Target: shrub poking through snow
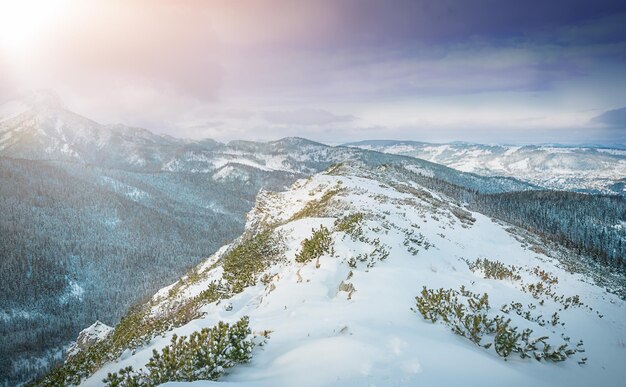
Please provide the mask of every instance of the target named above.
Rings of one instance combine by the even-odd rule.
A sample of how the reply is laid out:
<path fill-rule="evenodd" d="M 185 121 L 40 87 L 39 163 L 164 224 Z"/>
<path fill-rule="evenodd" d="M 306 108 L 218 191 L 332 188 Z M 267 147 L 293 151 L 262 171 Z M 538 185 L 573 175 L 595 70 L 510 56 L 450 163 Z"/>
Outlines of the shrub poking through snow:
<path fill-rule="evenodd" d="M 389 256 L 390 252 L 385 244 L 381 243 L 379 238 L 371 239 L 361 236 L 362 242 L 370 244 L 374 247 L 372 251 L 368 253 L 361 253 L 357 255 L 350 257 L 347 262 L 350 268 L 357 268 L 360 263 L 366 263 L 367 268 L 372 268 L 379 262 L 386 260 Z"/>
<path fill-rule="evenodd" d="M 481 271 L 485 279 L 496 279 L 500 280 L 509 279 L 513 281 L 518 281 L 522 279 L 519 273 L 520 269 L 518 267 L 511 265 L 507 266 L 499 261 L 491 261 L 486 258 L 478 258 L 476 261 L 472 262 L 467 261 L 470 269 L 474 272 Z"/>
<path fill-rule="evenodd" d="M 153 351 L 153 355 L 146 366 L 146 370 L 141 369 L 136 371 L 129 367 L 123 369 L 116 373 L 109 373 L 107 378 L 102 381 L 111 387 L 124 386 L 153 386 L 172 381 L 217 380 L 230 368 L 238 364 L 248 362 L 251 358 L 251 352 L 254 346 L 251 336 L 248 317 L 244 317 L 232 325 L 222 322 L 211 328 L 205 328 L 198 332 L 192 333 L 189 337 L 183 336 L 173 336 L 169 345 L 163 348 L 161 352 Z"/>
<path fill-rule="evenodd" d="M 56 368 L 43 378 L 34 383 L 38 385 L 48 386 L 65 385 L 77 385 L 90 376 L 105 363 L 117 359 L 125 349 L 133 349 L 146 344 L 155 336 L 162 334 L 172 328 L 181 326 L 201 316 L 200 307 L 242 291 L 244 287 L 255 284 L 258 276 L 271 264 L 281 257 L 282 247 L 280 238 L 269 229 L 244 240 L 223 257 L 224 281 L 213 281 L 197 296 L 177 305 L 166 313 L 158 316 L 150 316 L 151 303 L 145 304 L 130 310 L 105 340 L 90 347 L 68 360 L 61 366 Z M 128 378 L 126 383 L 131 383 Z"/>
<path fill-rule="evenodd" d="M 415 234 L 414 230 L 405 230 L 405 237 L 403 245 L 407 247 L 407 251 L 413 255 L 418 255 L 419 249 L 423 247 L 426 251 L 427 250 L 435 245 L 431 244 L 422 233 Z"/>
<path fill-rule="evenodd" d="M 357 213 L 345 216 L 336 220 L 334 224 L 336 231 L 343 232 L 351 236 L 355 239 L 361 236 L 363 232 L 361 225 L 363 221 L 364 217 L 364 213 Z"/>
<path fill-rule="evenodd" d="M 313 229 L 313 235 L 309 238 L 305 238 L 302 244 L 302 248 L 295 258 L 296 262 L 302 263 L 306 263 L 319 258 L 323 255 L 332 251 L 332 234 L 330 230 L 324 226 L 320 226 L 318 230 Z"/>
<path fill-rule="evenodd" d="M 422 314 L 423 318 L 433 322 L 441 321 L 455 333 L 468 339 L 478 345 L 488 349 L 493 346 L 496 353 L 506 359 L 515 352 L 522 358 L 532 357 L 539 361 L 546 360 L 557 362 L 565 360 L 579 352 L 584 352 L 581 341 L 575 349 L 571 347 L 566 343 L 554 348 L 548 341 L 549 337 L 543 336 L 534 338 L 530 336 L 534 331 L 528 328 L 521 331 L 519 328 L 511 325 L 511 320 L 501 315 L 488 316 L 489 306 L 488 294 L 479 295 L 467 290 L 462 286 L 459 291 L 452 289 L 442 289 L 434 290 L 424 287 L 420 296 L 416 297 L 417 310 Z"/>
<path fill-rule="evenodd" d="M 538 266 L 531 268 L 524 268 L 512 265 L 506 266 L 501 261 L 491 261 L 485 258 L 480 258 L 475 261 L 464 260 L 472 271 L 481 273 L 485 279 L 490 279 L 520 281 L 521 285 L 521 290 L 530 294 L 536 299 L 540 300 L 540 305 L 544 304 L 546 299 L 551 299 L 555 302 L 562 304 L 565 309 L 572 307 L 589 307 L 581 301 L 578 295 L 566 297 L 556 293 L 554 287 L 559 281 L 557 276 L 550 272 L 543 270 Z M 529 283 L 522 281 L 522 277 L 520 274 L 523 270 L 539 278 L 538 283 Z"/>
<path fill-rule="evenodd" d="M 324 216 L 328 214 L 330 204 L 334 197 L 341 193 L 345 190 L 341 188 L 333 188 L 335 189 L 330 189 L 324 193 L 320 199 L 316 200 L 312 200 L 307 203 L 302 209 L 293 215 L 289 221 L 292 221 L 305 218 Z"/>
<path fill-rule="evenodd" d="M 106 339 L 91 346 L 69 359 L 61 366 L 54 369 L 42 379 L 35 382 L 35 385 L 49 386 L 68 385 L 78 385 L 86 378 L 90 376 L 105 363 L 118 358 L 125 349 L 133 349 L 146 344 L 155 336 L 162 334 L 172 328 L 181 326 L 194 319 L 201 317 L 200 308 L 225 296 L 227 292 L 223 284 L 214 281 L 204 290 L 200 294 L 165 314 L 155 318 L 148 315 L 148 308 L 149 304 L 131 309 L 127 315 L 123 317 L 114 330 Z M 135 386 L 131 382 L 137 374 L 129 374 L 123 386 Z M 122 370 L 118 377 L 122 377 L 129 370 Z M 112 382 L 113 386 L 119 385 Z"/>
<path fill-rule="evenodd" d="M 258 276 L 266 269 L 279 258 L 282 252 L 281 243 L 278 236 L 276 236 L 272 230 L 265 230 L 251 237 L 245 239 L 223 257 L 223 268 L 224 272 L 223 277 L 230 286 L 233 293 L 240 293 L 244 288 L 255 284 Z"/>
<path fill-rule="evenodd" d="M 335 175 L 339 174 L 340 171 L 344 164 L 345 163 L 335 163 L 328 167 L 325 173 L 328 175 Z"/>
<path fill-rule="evenodd" d="M 558 277 L 556 277 L 553 273 L 545 271 L 538 266 L 532 268 L 531 272 L 535 275 L 541 279 L 541 281 L 549 285 L 554 285 L 558 284 Z"/>

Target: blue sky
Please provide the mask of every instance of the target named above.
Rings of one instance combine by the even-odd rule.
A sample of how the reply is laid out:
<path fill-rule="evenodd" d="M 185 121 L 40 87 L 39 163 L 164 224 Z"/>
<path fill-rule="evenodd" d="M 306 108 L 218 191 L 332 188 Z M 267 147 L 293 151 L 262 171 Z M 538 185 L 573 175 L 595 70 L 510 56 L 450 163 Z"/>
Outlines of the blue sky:
<path fill-rule="evenodd" d="M 34 3 L 28 9 L 3 0 L 6 21 L 14 21 L 40 11 L 39 23 L 30 30 L 6 35 L 0 60 L 0 96 L 6 98 L 17 90 L 42 87 L 55 89 L 72 109 L 103 122 L 122 122 L 177 136 L 226 140 L 238 138 L 267 139 L 296 135 L 333 143 L 374 138 L 517 143 L 557 142 L 568 143 L 626 143 L 626 119 L 622 110 L 626 105 L 626 4 L 622 1 L 373 1 L 369 0 L 311 1 L 260 0 L 256 1 L 89 1 L 55 0 Z M 13 29 L 26 29 L 20 22 Z"/>

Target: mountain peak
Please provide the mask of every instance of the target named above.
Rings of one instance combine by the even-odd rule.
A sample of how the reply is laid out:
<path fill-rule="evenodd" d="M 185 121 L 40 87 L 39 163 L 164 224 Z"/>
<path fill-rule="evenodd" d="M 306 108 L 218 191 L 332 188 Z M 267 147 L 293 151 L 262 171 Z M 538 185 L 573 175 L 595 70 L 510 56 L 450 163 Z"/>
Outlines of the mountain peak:
<path fill-rule="evenodd" d="M 0 122 L 9 120 L 29 111 L 34 110 L 38 111 L 43 110 L 65 110 L 65 106 L 63 103 L 61 98 L 53 90 L 30 90 L 14 96 L 0 103 Z"/>
<path fill-rule="evenodd" d="M 42 89 L 40 90 L 31 90 L 24 93 L 20 95 L 19 99 L 32 108 L 36 108 L 57 109 L 65 109 L 65 105 L 59 95 L 54 91 L 50 89 Z"/>
<path fill-rule="evenodd" d="M 307 145 L 318 146 L 327 146 L 321 143 L 304 138 L 300 137 L 285 137 L 278 140 L 270 142 L 268 143 L 277 146 L 289 147 L 290 146 L 303 146 Z"/>

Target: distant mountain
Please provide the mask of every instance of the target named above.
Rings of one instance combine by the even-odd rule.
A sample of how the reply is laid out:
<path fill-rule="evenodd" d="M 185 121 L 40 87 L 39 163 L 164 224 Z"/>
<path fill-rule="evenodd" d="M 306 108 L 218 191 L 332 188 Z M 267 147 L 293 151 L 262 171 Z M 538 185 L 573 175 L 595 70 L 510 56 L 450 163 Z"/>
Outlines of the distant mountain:
<path fill-rule="evenodd" d="M 66 110 L 60 102 L 52 96 L 40 96 L 36 98 L 28 97 L 19 102 L 13 100 L 7 104 L 23 107 L 23 111 L 0 118 L 0 155 L 8 157 L 36 160 L 59 160 L 136 170 L 157 169 L 165 159 L 173 156 L 185 142 L 168 137 L 156 135 L 146 130 L 118 125 L 105 126 Z"/>
<path fill-rule="evenodd" d="M 250 176 L 250 171 L 270 173 L 311 174 L 324 169 L 332 164 L 348 160 L 359 160 L 364 163 L 399 162 L 411 164 L 427 173 L 440 175 L 442 179 L 484 191 L 495 192 L 529 189 L 534 187 L 513 179 L 493 178 L 488 179 L 457 171 L 437 164 L 406 157 L 391 156 L 350 147 L 333 147 L 301 138 L 292 137 L 266 143 L 237 140 L 225 144 L 210 139 L 200 140 L 177 139 L 170 136 L 155 134 L 147 130 L 119 125 L 103 125 L 67 110 L 55 95 L 45 92 L 37 92 L 8 102 L 0 106 L 0 130 L 0 157 L 45 161 L 60 161 L 142 173 L 172 172 L 210 174 L 213 180 L 228 180 L 246 183 L 245 179 Z"/>
<path fill-rule="evenodd" d="M 147 130 L 119 125 L 102 125 L 65 109 L 55 96 L 39 93 L 8 102 L 0 107 L 0 156 L 18 159 L 65 161 L 138 172 L 166 172 L 217 173 L 227 166 L 237 169 L 247 166 L 260 171 L 279 171 L 291 173 L 311 173 L 328 164 L 345 158 L 343 154 L 355 154 L 353 150 L 329 152 L 327 146 L 303 139 L 293 138 L 266 143 L 235 141 L 225 144 L 210 140 L 193 141 L 155 134 Z M 221 179 L 230 174 L 225 171 L 218 174 Z"/>
<path fill-rule="evenodd" d="M 547 145 L 512 146 L 500 145 L 485 145 L 456 142 L 445 144 L 438 144 L 410 141 L 371 140 L 344 144 L 348 146 L 394 154 L 414 157 L 445 165 L 460 171 L 475 173 L 486 176 L 504 176 L 513 177 L 544 188 L 589 192 L 613 193 L 626 195 L 626 149 L 620 148 L 592 147 L 578 147 Z"/>

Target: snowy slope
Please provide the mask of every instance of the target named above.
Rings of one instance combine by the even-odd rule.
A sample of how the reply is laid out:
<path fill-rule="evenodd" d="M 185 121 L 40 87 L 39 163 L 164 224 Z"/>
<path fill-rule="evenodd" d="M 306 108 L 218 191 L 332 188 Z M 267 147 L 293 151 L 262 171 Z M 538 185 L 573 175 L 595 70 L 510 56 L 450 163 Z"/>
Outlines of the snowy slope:
<path fill-rule="evenodd" d="M 436 144 L 408 141 L 363 141 L 345 145 L 388 153 L 415 157 L 448 166 L 464 172 L 470 172 L 488 176 L 509 176 L 551 189 L 579 190 L 626 194 L 626 150 L 620 149 L 581 147 L 524 146 L 487 145 L 463 143 Z"/>
<path fill-rule="evenodd" d="M 374 171 L 362 167 L 344 166 L 297 182 L 284 193 L 261 192 L 254 210 L 248 216 L 245 238 L 269 228 L 285 242 L 281 260 L 256 275 L 267 274 L 262 280 L 229 298 L 202 306 L 204 316 L 152 339 L 147 345 L 124 353 L 116 361 L 108 363 L 82 384 L 86 386 L 99 386 L 106 375 L 129 365 L 138 370 L 148 362 L 153 352 L 168 344 L 173 334 L 186 335 L 221 321 L 233 322 L 247 314 L 254 333 L 270 332 L 266 345 L 254 349 L 251 363 L 234 367 L 221 381 L 229 384 L 263 386 L 463 385 L 566 386 L 619 385 L 626 375 L 626 302 L 591 283 L 587 276 L 567 272 L 559 262 L 559 253 L 539 244 L 535 238 L 476 213 L 471 213 L 444 197 L 395 176 L 388 176 L 384 166 Z M 506 362 L 491 349 L 485 349 L 452 332 L 447 326 L 425 320 L 415 309 L 415 298 L 424 288 L 458 289 L 462 286 L 476 294 L 488 293 L 491 317 L 501 313 L 500 306 L 514 302 L 533 307 L 530 321 L 512 312 L 507 315 L 518 328 L 533 328 L 533 336 L 546 335 L 555 346 L 563 342 L 562 337 L 571 337 L 572 347 L 582 338 L 586 350 L 559 364 L 511 356 Z M 159 291 L 148 305 L 153 319 L 192 299 L 225 272 L 220 263 L 233 247 L 227 245 L 197 268 L 194 275 Z M 333 250 L 307 263 L 296 263 L 295 258 L 302 248 L 302 241 L 322 226 L 332 231 Z M 485 279 L 482 270 L 470 270 L 468 263 L 483 257 L 517 267 L 519 278 Z M 363 233 L 339 231 L 336 221 L 349 214 L 364 214 L 364 219 L 357 223 Z M 551 281 L 552 296 L 540 292 L 535 299 L 527 286 L 547 280 Z M 560 317 L 558 324 L 539 325 L 540 315 L 549 320 L 556 311 Z M 563 298 L 579 295 L 581 304 L 564 306 Z M 548 272 L 543 280 L 534 267 Z M 193 386 L 214 384 L 200 381 Z"/>

